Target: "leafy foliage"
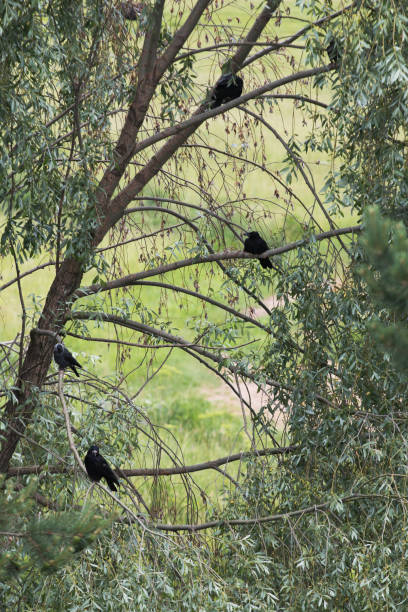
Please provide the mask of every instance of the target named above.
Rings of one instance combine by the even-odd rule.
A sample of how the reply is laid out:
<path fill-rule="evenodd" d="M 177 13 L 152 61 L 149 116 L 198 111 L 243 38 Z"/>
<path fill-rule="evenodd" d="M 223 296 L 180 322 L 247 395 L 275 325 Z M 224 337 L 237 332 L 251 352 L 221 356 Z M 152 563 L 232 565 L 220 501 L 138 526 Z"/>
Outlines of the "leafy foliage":
<path fill-rule="evenodd" d="M 191 37 L 181 40 L 186 20 L 194 11 L 178 3 L 144 2 L 139 22 L 126 24 L 117 2 L 5 1 L 0 9 L 0 106 L 5 110 L 0 135 L 0 201 L 2 202 L 2 254 L 12 252 L 22 325 L 18 336 L 1 344 L 2 454 L 16 430 L 23 434 L 12 456 L 11 469 L 22 468 L 15 492 L 13 475 L 3 485 L 0 524 L 4 543 L 2 605 L 6 609 L 137 610 L 401 610 L 407 598 L 406 323 L 407 226 L 407 6 L 385 0 L 380 4 L 360 1 L 334 14 L 334 2 L 297 0 L 296 20 L 290 21 L 290 8 L 274 3 L 276 11 L 259 49 L 252 42 L 234 46 L 252 32 L 222 3 L 204 5 Z M 207 378 L 190 387 L 189 373 L 204 367 L 234 390 L 244 432 L 235 435 L 241 446 L 243 437 L 252 451 L 234 470 L 226 463 L 224 484 L 204 490 L 193 472 L 183 471 L 186 461 L 177 438 L 180 428 L 193 446 L 202 425 L 203 461 L 214 459 L 211 449 L 226 437 L 234 416 L 221 422 L 202 396 Z M 88 484 L 75 470 L 59 402 L 55 373 L 39 372 L 57 332 L 78 343 L 84 375 L 74 382 L 65 374 L 65 391 L 75 444 L 81 457 L 98 440 L 104 456 L 117 469 L 136 468 L 139 475 L 121 479 L 120 506 L 99 490 L 88 505 Z M 204 123 L 183 140 L 183 128 L 168 138 L 164 130 L 208 110 L 198 106 L 206 98 L 221 66 L 237 64 L 244 74 L 245 92 L 294 69 L 286 93 L 244 104 Z M 238 260 L 199 264 L 199 257 L 239 246 L 243 230 L 265 224 L 265 237 L 279 251 L 279 274 L 263 272 L 256 261 Z M 31 303 L 25 298 L 19 268 L 29 257 L 47 257 L 51 271 L 43 285 L 51 288 Z M 351 209 L 364 216 L 364 234 L 360 242 L 331 232 L 325 241 L 314 238 Z M 292 52 L 273 47 L 277 28 L 310 17 L 310 26 L 295 34 L 296 61 Z M 277 129 L 283 96 L 295 102 L 301 120 L 289 135 L 285 122 Z M 304 85 L 303 61 L 313 68 L 314 86 L 294 95 L 294 82 Z M 321 67 L 327 61 L 326 47 L 333 38 L 341 58 L 336 68 Z M 291 453 L 270 456 L 260 453 L 265 444 L 290 447 Z M 318 175 L 321 159 L 332 157 L 324 183 Z M 271 162 L 270 134 L 281 150 Z M 319 89 L 332 94 L 329 107 L 319 99 Z M 269 180 L 266 199 L 260 194 L 261 177 Z M 262 405 L 255 411 L 253 399 L 262 390 Z M 38 513 L 39 495 L 51 502 Z M 99 360 L 95 346 L 109 346 Z M 168 365 L 166 386 L 158 376 Z M 258 23 L 269 23 L 264 6 Z M 287 238 L 305 239 L 288 247 Z M 37 345 L 37 359 L 26 362 Z M 148 384 L 153 396 L 140 395 Z"/>

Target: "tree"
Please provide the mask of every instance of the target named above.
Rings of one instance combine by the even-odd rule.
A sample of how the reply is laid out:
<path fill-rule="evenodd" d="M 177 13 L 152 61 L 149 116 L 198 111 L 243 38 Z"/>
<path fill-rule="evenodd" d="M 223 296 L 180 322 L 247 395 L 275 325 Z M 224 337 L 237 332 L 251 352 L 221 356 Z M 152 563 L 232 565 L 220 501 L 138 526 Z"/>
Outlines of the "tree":
<path fill-rule="evenodd" d="M 11 253 L 17 275 L 1 288 L 18 285 L 22 322 L 18 337 L 6 345 L 2 371 L 3 423 L 0 470 L 11 478 L 45 474 L 44 492 L 64 510 L 85 499 L 72 459 L 93 440 L 111 433 L 109 460 L 131 456 L 144 435 L 156 465 L 119 471 L 125 477 L 150 473 L 153 479 L 151 499 L 159 503 L 148 503 L 130 480 L 126 487 L 132 503 L 125 503 L 109 538 L 99 540 L 98 548 L 58 574 L 59 597 L 67 599 L 70 587 L 82 606 L 126 606 L 126 597 L 138 598 L 138 608 L 194 606 L 297 609 L 328 606 L 360 606 L 381 600 L 394 607 L 404 590 L 395 580 L 406 581 L 397 538 L 388 525 L 388 517 L 403 530 L 404 480 L 385 475 L 398 473 L 404 457 L 404 424 L 397 419 L 406 394 L 402 377 L 367 334 L 367 324 L 379 310 L 353 272 L 358 253 L 352 241 L 361 228 L 357 223 L 337 228 L 345 203 L 362 212 L 367 203 L 387 198 L 388 208 L 404 221 L 404 103 L 406 94 L 405 9 L 358 2 L 335 11 L 328 2 L 298 3 L 298 14 L 308 22 L 301 29 L 279 1 L 272 0 L 245 21 L 211 0 L 200 0 L 181 11 L 179 3 L 145 2 L 137 22 L 125 22 L 121 5 L 110 1 L 43 4 L 40 0 L 32 3 L 6 2 L 2 10 L 1 73 L 2 141 L 1 185 L 4 220 L 1 242 L 3 253 Z M 177 348 L 225 380 L 252 418 L 249 463 L 223 514 L 208 510 L 208 522 L 198 525 L 197 487 L 190 473 L 209 465 L 185 467 L 126 387 L 125 362 L 141 344 L 143 359 L 163 346 Z M 108 378 L 87 372 L 77 387 L 67 381 L 57 392 L 55 376 L 48 374 L 56 336 L 81 337 L 89 353 L 97 339 L 117 343 L 117 371 Z M 242 251 L 241 232 L 275 218 L 279 209 L 283 218 L 266 237 L 280 274 L 266 274 Z M 211 89 L 224 65 L 244 78 L 244 95 L 211 110 Z M 184 510 L 163 507 L 160 474 L 182 473 L 187 502 Z M 28 307 L 22 284 L 26 274 L 42 274 L 47 267 L 56 270 L 42 303 Z M 165 310 L 168 293 L 202 305 L 196 317 L 183 322 L 183 336 Z M 308 135 L 287 134 L 275 119 L 289 100 L 312 129 Z M 248 379 L 267 391 L 268 401 L 257 414 L 241 391 Z M 321 175 L 308 164 L 314 155 L 337 158 L 326 181 L 324 202 L 320 193 Z M 39 593 L 27 577 L 26 606 L 55 605 L 56 592 Z M 211 527 L 215 536 L 207 550 L 202 539 L 176 540 L 160 532 L 194 532 Z M 126 248 L 140 240 L 139 271 L 126 269 Z M 251 186 L 252 171 L 272 182 L 267 202 L 258 198 L 259 180 Z M 271 137 L 283 153 L 279 172 L 268 164 Z M 325 48 L 334 37 L 341 56 L 339 65 L 328 64 Z M 266 323 L 242 311 L 243 297 L 266 313 Z M 241 346 L 243 334 L 262 334 L 263 347 Z M 319 89 L 331 83 L 334 92 L 330 107 L 319 99 Z M 287 428 L 278 434 L 273 419 L 285 407 Z M 270 309 L 261 296 L 265 292 L 277 294 L 279 304 Z M 83 575 L 99 584 L 81 595 Z M 170 457 L 175 467 L 159 469 L 162 453 Z M 217 468 L 233 459 L 208 457 Z M 384 18 L 376 41 L 378 10 Z M 29 257 L 36 257 L 36 267 L 27 270 Z M 148 358 L 157 369 L 166 361 Z M 265 432 L 269 443 L 266 449 L 260 447 Z M 391 587 L 381 592 L 382 579 Z M 371 575 L 370 557 L 377 559 Z M 139 551 L 145 564 L 135 562 Z M 95 335 L 103 326 L 105 338 Z"/>

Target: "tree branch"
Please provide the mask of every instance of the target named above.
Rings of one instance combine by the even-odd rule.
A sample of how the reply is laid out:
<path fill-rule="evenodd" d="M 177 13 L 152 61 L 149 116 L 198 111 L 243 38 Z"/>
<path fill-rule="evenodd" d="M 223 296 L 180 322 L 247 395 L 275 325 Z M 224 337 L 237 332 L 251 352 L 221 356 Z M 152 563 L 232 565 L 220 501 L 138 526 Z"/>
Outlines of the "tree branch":
<path fill-rule="evenodd" d="M 248 101 L 258 97 L 267 92 L 293 82 L 309 78 L 327 72 L 331 69 L 329 64 L 326 66 L 318 67 L 304 70 L 294 74 L 283 77 L 276 81 L 270 82 L 262 86 L 228 102 L 216 108 L 210 109 L 193 116 L 185 121 L 169 127 L 160 132 L 149 137 L 137 143 L 133 150 L 133 155 L 160 141 L 176 134 L 185 129 L 192 127 L 196 127 L 208 119 L 214 117 L 240 105 Z M 118 197 L 131 188 L 133 180 L 123 191 Z"/>
<path fill-rule="evenodd" d="M 152 281 L 136 281 L 134 286 L 149 286 L 162 288 L 177 292 L 186 294 L 209 303 L 232 314 L 234 317 L 239 318 L 258 327 L 270 335 L 270 330 L 256 319 L 250 317 L 243 313 L 234 309 L 229 306 L 210 297 L 195 291 L 189 290 L 182 287 L 162 282 Z"/>
<path fill-rule="evenodd" d="M 304 203 L 297 195 L 278 175 L 273 173 L 266 167 L 252 160 L 233 154 L 228 151 L 223 151 L 215 147 L 194 143 L 196 144 L 187 144 L 183 145 L 183 148 L 201 148 L 213 151 L 242 162 L 246 164 L 249 164 L 263 171 L 281 186 L 291 197 L 295 198 L 309 216 L 318 229 L 323 230 L 323 228 Z M 286 209 L 283 210 L 287 213 Z"/>
<path fill-rule="evenodd" d="M 282 0 L 267 0 L 266 4 L 260 15 L 256 19 L 245 38 L 245 42 L 250 43 L 255 43 L 270 20 L 273 14 L 281 4 Z M 238 71 L 243 65 L 244 61 L 249 54 L 252 48 L 251 46 L 240 46 L 234 55 L 231 62 L 231 71 L 234 73 Z"/>
<path fill-rule="evenodd" d="M 76 292 L 76 298 L 86 297 L 93 294 L 135 284 L 139 281 L 143 279 L 162 274 L 182 268 L 200 264 L 224 260 L 249 259 L 256 259 L 276 256 L 304 246 L 310 242 L 315 241 L 319 241 L 336 236 L 358 233 L 361 231 L 361 225 L 357 225 L 332 230 L 311 236 L 283 246 L 271 249 L 260 255 L 255 255 L 238 250 L 234 251 L 227 251 L 194 257 L 162 265 L 156 268 L 143 271 L 110 281 L 103 285 L 96 284 L 86 287 L 79 288 Z"/>
<path fill-rule="evenodd" d="M 176 217 L 184 221 L 184 223 L 190 226 L 201 239 L 209 252 L 213 255 L 214 251 L 211 245 L 200 232 L 198 226 L 186 217 L 177 212 L 170 209 L 166 209 L 157 207 L 149 207 L 145 206 L 143 207 L 125 210 L 125 214 L 130 214 L 136 212 L 153 211 L 165 213 Z M 256 301 L 260 307 L 264 309 L 269 316 L 271 313 L 269 309 L 252 290 L 249 289 L 225 268 L 221 262 L 217 261 L 216 263 L 225 275 L 229 278 L 249 296 Z M 191 205 L 194 209 L 195 206 Z"/>
<path fill-rule="evenodd" d="M 152 13 L 152 21 L 149 26 L 145 39 L 139 66 L 138 83 L 134 99 L 130 107 L 115 150 L 114 156 L 115 164 L 113 168 L 109 167 L 102 178 L 99 187 L 98 206 L 108 218 L 111 218 L 111 198 L 129 162 L 134 154 L 134 143 L 145 118 L 147 110 L 157 85 L 169 65 L 194 28 L 210 0 L 198 0 L 182 27 L 176 32 L 171 42 L 161 57 L 157 59 L 157 52 L 164 4 L 164 0 L 156 0 Z M 113 226 L 117 220 L 116 219 L 108 225 Z M 100 242 L 99 237 L 94 245 Z"/>
<path fill-rule="evenodd" d="M 246 113 L 258 120 L 273 133 L 276 139 L 281 143 L 288 155 L 293 161 L 315 199 L 328 222 L 331 229 L 334 230 L 335 226 L 332 219 L 325 208 L 316 191 L 316 190 L 309 180 L 298 158 L 272 125 L 263 119 L 260 115 L 253 112 L 248 109 L 241 109 Z M 344 250 L 348 253 L 348 251 L 340 237 L 338 239 Z"/>
<path fill-rule="evenodd" d="M 117 475 L 123 474 L 129 477 L 150 476 L 165 476 L 191 473 L 211 469 L 237 461 L 254 457 L 259 457 L 275 455 L 282 455 L 290 453 L 300 449 L 298 446 L 288 446 L 284 447 L 272 448 L 253 451 L 245 451 L 210 461 L 197 464 L 167 468 L 136 468 L 116 470 Z M 48 466 L 32 465 L 33 466 L 10 467 L 7 472 L 7 477 L 19 476 L 22 475 L 46 473 L 51 474 L 58 474 L 69 473 L 74 469 L 70 466 Z"/>
<path fill-rule="evenodd" d="M 338 11 L 320 19 L 306 26 L 291 36 L 287 38 L 281 43 L 277 43 L 271 44 L 269 48 L 263 49 L 256 53 L 250 57 L 243 63 L 242 68 L 246 67 L 255 61 L 275 50 L 280 47 L 277 45 L 287 46 L 302 36 L 308 31 L 313 28 L 317 26 L 318 27 L 334 19 L 352 8 L 356 4 L 354 2 L 341 9 Z"/>
<path fill-rule="evenodd" d="M 275 514 L 257 518 L 245 519 L 216 520 L 196 525 L 188 524 L 173 525 L 155 524 L 146 523 L 151 528 L 166 531 L 184 531 L 195 532 L 208 529 L 212 529 L 218 527 L 227 527 L 237 525 L 256 525 L 290 519 L 294 517 L 301 517 L 308 514 L 311 514 L 329 509 L 331 502 L 325 503 L 317 504 L 295 511 L 279 514 Z M 367 499 L 380 499 L 397 501 L 406 503 L 407 498 L 396 496 L 389 496 L 378 494 L 355 494 L 339 499 L 344 504 Z"/>

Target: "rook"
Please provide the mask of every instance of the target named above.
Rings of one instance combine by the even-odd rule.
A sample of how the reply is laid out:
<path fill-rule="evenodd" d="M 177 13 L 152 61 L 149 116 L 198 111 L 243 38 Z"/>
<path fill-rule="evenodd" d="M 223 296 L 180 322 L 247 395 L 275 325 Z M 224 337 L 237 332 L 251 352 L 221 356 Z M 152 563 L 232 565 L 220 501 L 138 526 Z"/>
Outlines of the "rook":
<path fill-rule="evenodd" d="M 67 348 L 61 343 L 57 343 L 54 348 L 54 357 L 55 361 L 58 365 L 60 370 L 65 370 L 68 366 L 72 369 L 77 377 L 79 377 L 79 375 L 75 367 L 75 366 L 80 368 L 82 367 Z"/>
<path fill-rule="evenodd" d="M 232 73 L 228 73 L 221 76 L 215 86 L 212 96 L 211 108 L 216 108 L 229 101 L 241 96 L 243 87 L 243 82 L 242 78 Z"/>
<path fill-rule="evenodd" d="M 340 55 L 337 41 L 333 38 L 332 38 L 326 49 L 327 54 L 331 63 L 336 64 L 336 66 L 338 66 L 340 62 Z"/>
<path fill-rule="evenodd" d="M 111 491 L 117 491 L 115 484 L 120 485 L 117 477 L 112 470 L 103 456 L 99 454 L 99 447 L 93 444 L 88 451 L 85 457 L 84 462 L 89 478 L 95 482 L 99 482 L 104 477 Z"/>
<path fill-rule="evenodd" d="M 244 243 L 244 251 L 253 254 L 261 254 L 268 250 L 269 248 L 267 244 L 263 238 L 256 231 L 246 232 L 247 237 Z M 273 268 L 272 264 L 269 258 L 260 258 L 259 260 L 262 267 L 265 268 Z"/>

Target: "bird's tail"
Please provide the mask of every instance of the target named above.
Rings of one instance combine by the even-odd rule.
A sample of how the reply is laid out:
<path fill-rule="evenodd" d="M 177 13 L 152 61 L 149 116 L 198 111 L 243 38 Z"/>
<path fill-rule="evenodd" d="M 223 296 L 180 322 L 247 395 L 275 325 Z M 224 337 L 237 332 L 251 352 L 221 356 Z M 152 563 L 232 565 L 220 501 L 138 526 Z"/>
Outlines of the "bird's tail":
<path fill-rule="evenodd" d="M 265 268 L 273 268 L 272 264 L 269 258 L 260 258 L 260 262 L 262 267 Z"/>
<path fill-rule="evenodd" d="M 115 482 L 111 479 L 106 479 L 110 490 L 115 491 L 117 491 L 117 487 L 115 486 Z"/>

